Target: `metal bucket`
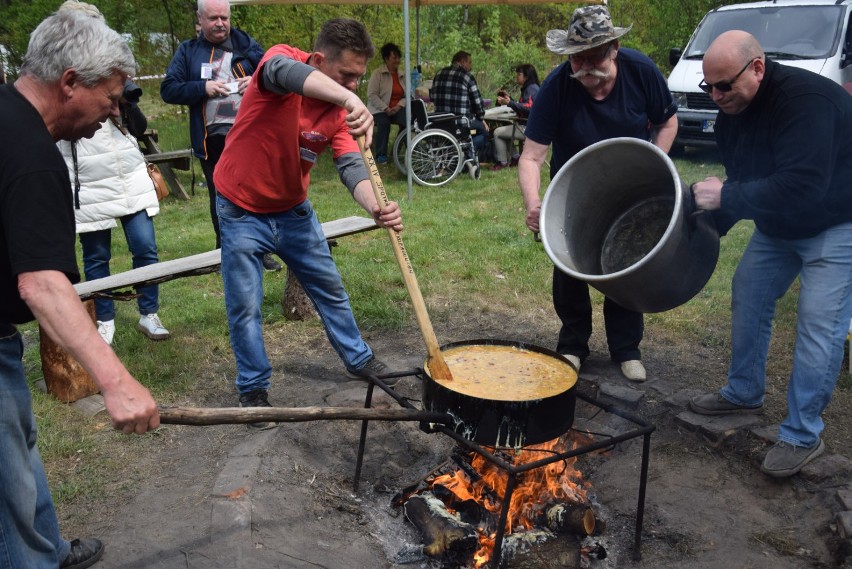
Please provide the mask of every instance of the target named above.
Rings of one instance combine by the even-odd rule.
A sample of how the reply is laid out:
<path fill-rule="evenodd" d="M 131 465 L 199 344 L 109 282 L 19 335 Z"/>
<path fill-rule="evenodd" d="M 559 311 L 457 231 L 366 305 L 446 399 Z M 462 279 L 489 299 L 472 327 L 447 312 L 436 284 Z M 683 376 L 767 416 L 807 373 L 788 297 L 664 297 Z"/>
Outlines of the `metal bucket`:
<path fill-rule="evenodd" d="M 625 308 L 644 313 L 661 312 L 677 307 L 694 297 L 705 285 L 714 271 L 719 253 L 719 235 L 710 216 L 695 211 L 689 187 L 682 181 L 669 157 L 657 147 L 645 141 L 633 138 L 616 138 L 599 142 L 579 152 L 562 167 L 550 183 L 543 200 L 540 215 L 540 234 L 546 252 L 558 269 L 573 277 L 586 282 Z"/>

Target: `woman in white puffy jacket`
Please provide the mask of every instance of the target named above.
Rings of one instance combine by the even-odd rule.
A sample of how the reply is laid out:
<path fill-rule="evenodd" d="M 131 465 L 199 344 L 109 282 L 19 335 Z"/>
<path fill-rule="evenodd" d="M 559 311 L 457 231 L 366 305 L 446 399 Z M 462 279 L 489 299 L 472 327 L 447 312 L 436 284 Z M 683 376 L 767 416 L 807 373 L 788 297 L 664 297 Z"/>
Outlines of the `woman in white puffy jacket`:
<path fill-rule="evenodd" d="M 111 232 L 120 220 L 132 257 L 133 269 L 159 262 L 152 218 L 159 212 L 159 203 L 142 154 L 137 141 L 120 123 L 116 117 L 110 117 L 91 139 L 81 139 L 73 142 L 61 141 L 57 143 L 68 165 L 75 206 L 76 228 L 82 245 L 84 272 L 87 281 L 110 276 Z M 138 308 L 141 316 L 137 328 L 152 340 L 164 340 L 170 335 L 158 317 L 158 285 L 139 288 Z M 105 341 L 111 345 L 115 331 L 115 309 L 112 299 L 96 299 L 95 304 L 98 329 Z"/>

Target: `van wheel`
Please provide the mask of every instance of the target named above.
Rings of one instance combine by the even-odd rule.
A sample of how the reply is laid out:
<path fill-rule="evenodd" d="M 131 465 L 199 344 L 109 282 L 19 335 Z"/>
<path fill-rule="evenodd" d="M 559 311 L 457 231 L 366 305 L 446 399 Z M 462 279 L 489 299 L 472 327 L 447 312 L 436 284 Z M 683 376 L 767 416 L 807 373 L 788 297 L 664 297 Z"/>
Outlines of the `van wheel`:
<path fill-rule="evenodd" d="M 685 145 L 676 143 L 672 145 L 672 146 L 668 154 L 672 157 L 682 157 L 685 153 Z"/>

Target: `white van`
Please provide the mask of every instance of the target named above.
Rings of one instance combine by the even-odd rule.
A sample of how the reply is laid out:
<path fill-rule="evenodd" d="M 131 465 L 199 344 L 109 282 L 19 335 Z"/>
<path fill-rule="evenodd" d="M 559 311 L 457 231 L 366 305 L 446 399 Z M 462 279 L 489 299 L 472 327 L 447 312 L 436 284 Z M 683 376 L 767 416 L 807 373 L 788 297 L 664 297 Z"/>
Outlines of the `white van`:
<path fill-rule="evenodd" d="M 684 49 L 675 48 L 670 51 L 669 60 L 674 67 L 668 79 L 668 85 L 679 107 L 678 114 L 679 127 L 675 148 L 680 149 L 684 146 L 715 146 L 714 125 L 718 109 L 708 94 L 701 91 L 697 86 L 703 78 L 702 64 L 703 54 L 716 37 L 726 31 L 736 29 L 747 31 L 757 38 L 769 58 L 783 64 L 807 69 L 832 79 L 852 93 L 852 39 L 850 35 L 850 13 L 852 9 L 852 0 L 768 0 L 720 7 L 707 13 L 698 25 Z"/>

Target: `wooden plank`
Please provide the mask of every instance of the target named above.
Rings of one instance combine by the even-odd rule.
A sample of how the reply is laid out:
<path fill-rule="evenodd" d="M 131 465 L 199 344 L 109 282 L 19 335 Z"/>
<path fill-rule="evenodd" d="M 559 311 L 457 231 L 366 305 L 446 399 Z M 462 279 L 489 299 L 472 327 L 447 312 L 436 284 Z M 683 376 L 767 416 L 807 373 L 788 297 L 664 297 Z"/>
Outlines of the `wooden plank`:
<path fill-rule="evenodd" d="M 147 162 L 155 163 L 159 165 L 166 163 L 172 168 L 186 171 L 190 169 L 192 153 L 189 149 L 150 154 L 146 155 Z"/>
<path fill-rule="evenodd" d="M 103 396 L 99 393 L 97 393 L 73 402 L 71 405 L 88 417 L 93 417 L 101 413 L 107 412 L 106 410 Z"/>
<path fill-rule="evenodd" d="M 82 300 L 87 300 L 95 297 L 100 293 L 112 292 L 122 289 L 160 283 L 182 277 L 204 274 L 219 270 L 221 263 L 221 249 L 211 251 L 172 260 L 162 262 L 74 285 L 76 291 Z M 373 219 L 361 216 L 351 216 L 323 223 L 322 228 L 327 240 L 380 228 Z"/>

